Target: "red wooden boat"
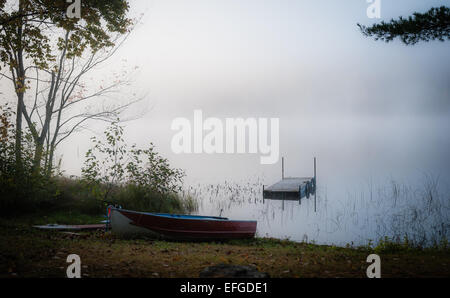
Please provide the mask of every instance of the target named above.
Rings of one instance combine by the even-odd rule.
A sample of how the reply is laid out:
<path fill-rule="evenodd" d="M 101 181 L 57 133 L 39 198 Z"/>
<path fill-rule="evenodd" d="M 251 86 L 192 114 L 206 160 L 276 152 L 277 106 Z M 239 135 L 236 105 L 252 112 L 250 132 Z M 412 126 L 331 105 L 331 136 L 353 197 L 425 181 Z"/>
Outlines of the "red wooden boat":
<path fill-rule="evenodd" d="M 184 215 L 157 213 L 147 213 L 121 209 L 109 206 L 108 213 L 113 233 L 125 236 L 141 235 L 156 236 L 178 240 L 216 240 L 253 238 L 256 232 L 257 221 L 244 221 L 232 220 L 222 217 L 206 216 Z"/>

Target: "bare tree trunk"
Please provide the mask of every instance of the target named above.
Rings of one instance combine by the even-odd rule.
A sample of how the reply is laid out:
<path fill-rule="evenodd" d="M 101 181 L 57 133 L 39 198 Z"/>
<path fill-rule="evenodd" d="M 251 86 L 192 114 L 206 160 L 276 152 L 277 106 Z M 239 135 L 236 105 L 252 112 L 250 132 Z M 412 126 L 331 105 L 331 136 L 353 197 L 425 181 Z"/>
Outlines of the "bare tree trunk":
<path fill-rule="evenodd" d="M 53 152 L 51 152 L 50 147 L 50 128 L 47 132 L 46 142 L 45 146 L 46 152 L 45 157 L 44 168 L 45 174 L 47 178 L 50 178 L 51 174 L 52 166 L 52 162 L 49 161 L 49 156 L 52 160 L 53 158 Z"/>
<path fill-rule="evenodd" d="M 46 173 L 49 178 L 52 174 L 53 168 L 54 150 L 55 149 L 54 146 L 50 145 L 49 148 L 48 157 L 48 161 L 46 169 Z"/>
<path fill-rule="evenodd" d="M 68 116 L 64 119 L 63 113 L 69 110 L 73 105 L 90 100 L 103 95 L 115 92 L 119 86 L 126 85 L 128 81 L 118 80 L 107 86 L 106 87 L 87 95 L 77 94 L 76 90 L 81 88 L 80 80 L 90 71 L 100 64 L 109 59 L 122 44 L 126 37 L 111 51 L 104 53 L 95 52 L 87 59 L 83 59 L 82 63 L 77 64 L 75 58 L 66 58 L 67 48 L 70 35 L 70 31 L 66 31 L 65 38 L 65 43 L 60 56 L 56 70 L 44 71 L 52 76 L 49 81 L 41 80 L 47 83 L 49 90 L 42 106 L 43 114 L 37 112 L 41 126 L 37 127 L 36 123 L 32 120 L 33 112 L 39 107 L 34 106 L 31 110 L 27 110 L 25 105 L 22 110 L 22 114 L 30 129 L 35 145 L 32 173 L 36 175 L 42 173 L 42 166 L 47 177 L 51 176 L 53 171 L 55 151 L 58 145 L 89 120 L 98 120 L 110 122 L 115 120 L 118 115 L 133 103 L 142 99 L 133 100 L 116 106 L 109 107 L 97 112 L 83 112 Z M 39 88 L 39 76 L 37 73 L 36 78 L 37 84 L 35 102 L 37 101 L 37 96 Z M 81 65 L 79 69 L 76 68 Z"/>
<path fill-rule="evenodd" d="M 22 146 L 22 113 L 23 105 L 21 104 L 23 101 L 23 93 L 19 93 L 18 96 L 17 112 L 16 116 L 15 139 L 15 147 L 16 169 L 16 178 L 17 178 L 19 182 L 21 178 L 23 173 Z"/>
<path fill-rule="evenodd" d="M 41 170 L 41 164 L 43 153 L 44 145 L 43 143 L 39 143 L 34 145 L 36 146 L 35 151 L 33 163 L 33 174 L 38 176 Z"/>
<path fill-rule="evenodd" d="M 43 123 L 42 129 L 40 133 L 37 130 L 26 110 L 23 111 L 24 114 L 32 133 L 35 143 L 35 150 L 33 164 L 33 174 L 36 176 L 40 174 L 41 170 L 41 163 L 43 155 L 45 141 L 47 137 L 50 126 L 56 95 L 59 85 L 58 83 L 60 80 L 62 66 L 62 62 L 65 54 L 65 49 L 63 55 L 61 59 L 60 68 L 57 75 L 53 72 L 51 73 L 52 75 L 51 87 L 46 104 L 45 113 L 45 117 Z M 67 43 L 68 34 L 67 32 L 66 39 Z"/>
<path fill-rule="evenodd" d="M 23 61 L 23 53 L 21 48 L 18 52 L 17 58 L 18 66 L 14 69 L 16 70 L 17 78 L 12 77 L 15 79 L 14 84 L 16 92 L 18 99 L 17 107 L 16 122 L 15 148 L 16 166 L 16 183 L 20 182 L 22 178 L 23 172 L 22 147 L 22 116 L 24 105 L 24 94 L 25 90 L 24 87 L 25 81 Z M 21 42 L 23 30 L 22 23 L 18 26 L 18 33 L 17 31 L 18 38 Z M 20 0 L 19 5 L 19 14 L 23 14 L 23 2 L 24 1 Z M 13 68 L 11 72 L 14 72 Z"/>

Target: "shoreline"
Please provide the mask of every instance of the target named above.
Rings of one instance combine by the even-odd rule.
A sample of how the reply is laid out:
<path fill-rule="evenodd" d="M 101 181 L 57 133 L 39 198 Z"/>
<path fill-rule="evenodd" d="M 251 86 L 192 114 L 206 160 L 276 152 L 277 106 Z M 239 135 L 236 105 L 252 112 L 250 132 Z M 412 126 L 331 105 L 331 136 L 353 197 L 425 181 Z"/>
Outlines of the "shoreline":
<path fill-rule="evenodd" d="M 369 265 L 366 261 L 368 254 L 376 253 L 380 254 L 382 277 L 395 278 L 439 277 L 446 278 L 450 277 L 450 256 L 448 248 L 438 249 L 427 248 L 422 250 L 405 247 L 385 247 L 384 251 L 366 247 L 340 247 L 266 238 L 257 238 L 250 240 L 235 240 L 224 242 L 177 242 L 149 239 L 121 239 L 108 232 L 98 231 L 75 233 L 67 233 L 52 231 L 41 231 L 33 228 L 21 220 L 1 220 L 0 225 L 0 278 L 42 278 L 65 278 L 68 264 L 66 259 L 69 254 L 78 254 L 81 259 L 81 277 L 86 278 L 197 278 L 205 267 L 221 264 L 246 265 L 255 267 L 258 271 L 267 273 L 273 278 L 366 278 L 366 270 Z"/>

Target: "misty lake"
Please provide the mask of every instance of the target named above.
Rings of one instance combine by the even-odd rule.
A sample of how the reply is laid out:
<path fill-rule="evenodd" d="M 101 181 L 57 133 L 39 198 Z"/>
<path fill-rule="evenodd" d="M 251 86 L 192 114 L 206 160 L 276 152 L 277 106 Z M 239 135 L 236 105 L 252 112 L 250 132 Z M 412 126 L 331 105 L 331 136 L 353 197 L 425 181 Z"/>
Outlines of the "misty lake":
<path fill-rule="evenodd" d="M 200 201 L 198 214 L 219 215 L 235 219 L 252 219 L 258 221 L 257 234 L 262 237 L 271 237 L 324 244 L 344 245 L 348 244 L 363 245 L 388 237 L 395 240 L 407 239 L 427 246 L 448 237 L 450 228 L 450 199 L 448 185 L 450 174 L 448 151 L 450 140 L 445 128 L 449 127 L 448 119 L 413 118 L 400 117 L 389 119 L 369 119 L 335 120 L 330 126 L 330 119 L 322 126 L 317 122 L 311 132 L 301 127 L 312 127 L 311 119 L 296 121 L 296 129 L 289 129 L 281 136 L 281 147 L 283 152 L 283 141 L 287 143 L 283 154 L 286 158 L 286 176 L 313 176 L 313 155 L 318 157 L 317 212 L 314 212 L 314 198 L 303 198 L 300 206 L 299 201 L 285 201 L 283 206 L 283 201 L 263 200 L 262 187 L 278 182 L 281 178 L 281 162 L 267 169 L 257 164 L 257 160 L 249 155 L 228 157 L 223 155 L 212 155 L 208 157 L 183 155 L 183 158 L 202 164 L 208 163 L 211 174 L 204 179 L 200 183 L 192 181 L 186 190 Z M 254 162 L 254 167 L 249 163 L 248 159 Z M 289 142 L 285 139 L 289 134 Z"/>

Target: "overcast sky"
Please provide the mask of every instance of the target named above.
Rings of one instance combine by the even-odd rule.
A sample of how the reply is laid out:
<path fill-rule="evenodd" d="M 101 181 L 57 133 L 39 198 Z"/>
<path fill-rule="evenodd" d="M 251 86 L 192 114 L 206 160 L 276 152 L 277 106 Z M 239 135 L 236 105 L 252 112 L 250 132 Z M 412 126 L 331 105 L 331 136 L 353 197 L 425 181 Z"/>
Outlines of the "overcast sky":
<path fill-rule="evenodd" d="M 362 37 L 355 23 L 370 24 L 375 20 L 367 18 L 366 11 L 368 4 L 363 0 L 339 1 L 210 1 L 132 1 L 133 12 L 142 11 L 146 14 L 142 24 L 120 54 L 128 58 L 131 64 L 137 64 L 144 67 L 138 83 L 148 87 L 152 95 L 148 98 L 160 108 L 172 108 L 173 115 L 190 112 L 196 106 L 213 113 L 245 114 L 278 113 L 285 115 L 312 114 L 360 113 L 377 114 L 418 111 L 432 113 L 447 112 L 449 105 L 449 44 L 436 42 L 407 47 L 399 42 L 387 44 Z M 431 7 L 445 4 L 449 1 L 394 1 L 382 0 L 381 17 L 385 20 L 401 15 L 407 16 L 416 11 L 426 11 Z"/>

